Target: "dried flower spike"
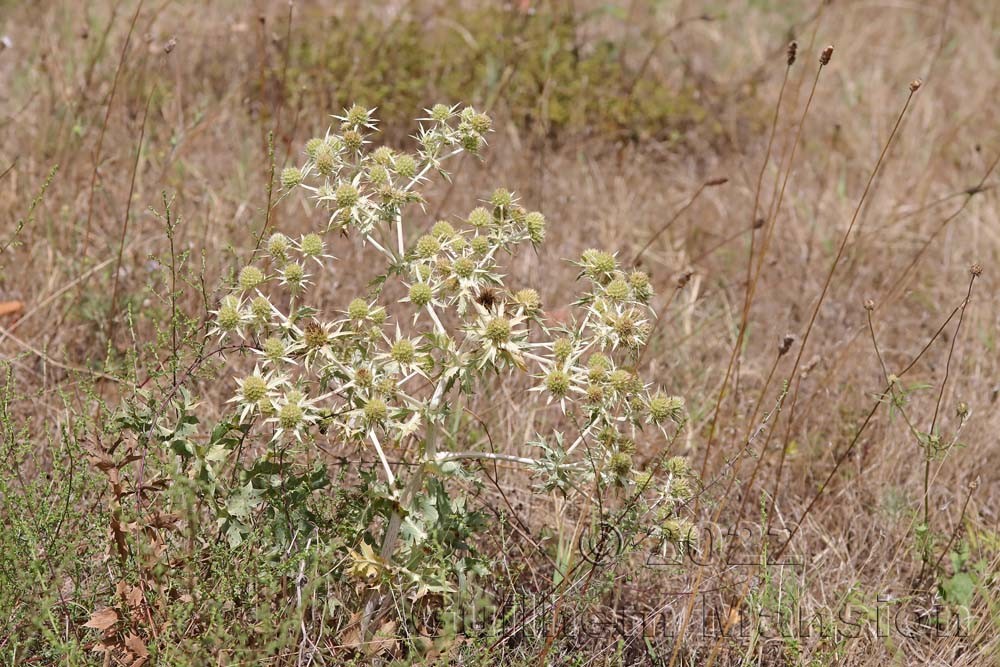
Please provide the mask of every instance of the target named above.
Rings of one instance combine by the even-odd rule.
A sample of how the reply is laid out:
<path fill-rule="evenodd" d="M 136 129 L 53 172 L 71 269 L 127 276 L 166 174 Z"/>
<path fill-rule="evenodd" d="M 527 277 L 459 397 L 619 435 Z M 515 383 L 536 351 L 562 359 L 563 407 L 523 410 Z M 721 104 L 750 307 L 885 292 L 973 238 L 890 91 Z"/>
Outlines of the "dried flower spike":
<path fill-rule="evenodd" d="M 820 57 L 820 65 L 824 66 L 828 65 L 832 57 L 834 49 L 833 45 L 828 45 L 823 51 Z"/>
<path fill-rule="evenodd" d="M 796 59 L 798 46 L 796 41 L 793 40 L 788 44 L 787 49 L 787 65 L 789 66 L 793 65 Z"/>

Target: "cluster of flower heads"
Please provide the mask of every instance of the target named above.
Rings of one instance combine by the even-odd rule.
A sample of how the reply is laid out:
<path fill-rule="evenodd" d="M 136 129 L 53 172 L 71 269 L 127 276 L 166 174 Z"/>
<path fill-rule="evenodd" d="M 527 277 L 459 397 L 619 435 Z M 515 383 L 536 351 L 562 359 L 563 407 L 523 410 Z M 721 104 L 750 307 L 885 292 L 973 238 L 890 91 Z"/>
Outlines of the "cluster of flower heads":
<path fill-rule="evenodd" d="M 233 290 L 215 310 L 215 333 L 231 342 L 242 342 L 260 358 L 253 372 L 237 381 L 233 399 L 241 421 L 269 424 L 276 442 L 307 439 L 320 430 L 346 442 L 374 446 L 380 454 L 387 444 L 402 446 L 410 438 L 420 439 L 441 417 L 443 403 L 454 404 L 454 393 L 473 394 L 488 374 L 528 373 L 533 391 L 583 425 L 576 439 L 557 454 L 564 461 L 578 450 L 614 481 L 633 483 L 642 475 L 632 469 L 637 443 L 660 443 L 684 417 L 683 400 L 650 389 L 632 369 L 651 332 L 651 285 L 647 274 L 622 268 L 613 254 L 588 249 L 576 263 L 587 286 L 569 323 L 553 324 L 547 320 L 537 290 L 507 286 L 499 262 L 522 245 L 540 245 L 547 231 L 543 214 L 526 210 L 511 191 L 498 189 L 461 219 L 441 220 L 420 229 L 406 215 L 424 201 L 416 189 L 432 172 L 447 177 L 442 164 L 449 156 L 481 150 L 491 126 L 489 117 L 472 109 L 438 105 L 428 111 L 415 138 L 418 148 L 413 154 L 370 145 L 376 124 L 371 111 L 356 106 L 337 118 L 339 126 L 306 143 L 302 166 L 283 170 L 282 189 L 305 191 L 324 215 L 320 229 L 295 239 L 277 232 L 267 240 L 255 263 L 242 267 Z M 326 237 L 333 232 L 351 235 L 385 255 L 385 270 L 371 293 L 345 301 L 337 312 L 323 312 L 308 305 L 312 287 L 333 274 L 335 261 L 327 252 Z"/>

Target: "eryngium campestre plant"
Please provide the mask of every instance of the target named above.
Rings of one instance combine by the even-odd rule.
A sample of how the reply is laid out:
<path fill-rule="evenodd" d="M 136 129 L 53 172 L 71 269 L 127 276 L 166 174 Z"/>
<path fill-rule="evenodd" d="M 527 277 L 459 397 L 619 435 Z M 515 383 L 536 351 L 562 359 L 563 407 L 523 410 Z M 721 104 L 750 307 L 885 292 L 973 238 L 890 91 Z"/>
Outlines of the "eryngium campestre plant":
<path fill-rule="evenodd" d="M 277 454 L 291 447 L 309 447 L 320 438 L 370 451 L 395 510 L 385 518 L 377 544 L 365 544 L 349 571 L 363 579 L 447 588 L 448 573 L 423 571 L 419 556 L 437 518 L 424 493 L 431 482 L 462 471 L 462 462 L 491 458 L 533 468 L 541 490 L 558 490 L 582 506 L 594 484 L 632 494 L 661 525 L 649 533 L 677 541 L 690 540 L 690 531 L 678 531 L 677 509 L 691 494 L 688 466 L 662 455 L 684 420 L 683 400 L 646 385 L 633 369 L 650 334 L 652 288 L 648 275 L 622 267 L 613 253 L 589 249 L 575 262 L 584 286 L 568 324 L 547 321 L 538 293 L 528 286 L 508 286 L 500 263 L 524 245 L 544 242 L 546 217 L 523 208 L 515 194 L 502 188 L 461 216 L 418 227 L 422 187 L 433 174 L 446 178 L 445 161 L 462 153 L 479 154 L 491 129 L 490 118 L 474 109 L 437 105 L 420 122 L 415 154 L 373 145 L 376 123 L 371 111 L 356 106 L 336 118 L 340 124 L 306 143 L 301 163 L 283 170 L 280 181 L 286 193 L 301 192 L 323 213 L 319 227 L 298 239 L 274 232 L 252 264 L 241 268 L 231 294 L 221 299 L 213 333 L 258 352 L 255 369 L 233 382 L 236 421 L 247 431 L 267 439 L 269 462 L 294 460 Z M 532 443 L 506 442 L 498 454 L 476 441 L 445 448 L 441 435 L 448 415 L 464 409 L 487 384 L 498 382 L 527 382 L 538 408 L 559 411 L 551 422 L 567 429 L 538 434 Z M 324 310 L 310 303 L 311 290 L 333 276 L 337 261 L 327 253 L 326 240 L 331 234 L 346 234 L 384 256 L 384 267 L 369 294 L 345 294 L 338 310 Z M 399 468 L 390 458 L 413 457 Z"/>

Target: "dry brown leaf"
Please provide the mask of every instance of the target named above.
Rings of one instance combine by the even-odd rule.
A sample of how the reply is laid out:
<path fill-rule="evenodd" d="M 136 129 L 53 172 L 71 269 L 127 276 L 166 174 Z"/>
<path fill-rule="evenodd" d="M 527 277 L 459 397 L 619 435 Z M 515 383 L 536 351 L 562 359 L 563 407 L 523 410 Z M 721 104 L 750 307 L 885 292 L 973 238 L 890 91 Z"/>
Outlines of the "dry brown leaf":
<path fill-rule="evenodd" d="M 148 650 L 142 639 L 137 635 L 133 633 L 130 633 L 124 643 L 127 648 L 136 655 L 137 659 L 143 659 L 148 658 L 149 654 Z M 137 663 L 133 663 L 134 666 Z"/>
<path fill-rule="evenodd" d="M 92 628 L 103 632 L 107 630 L 117 623 L 119 619 L 118 612 L 113 608 L 110 607 L 94 612 L 89 620 L 82 627 Z"/>
<path fill-rule="evenodd" d="M 19 314 L 23 311 L 24 307 L 23 302 L 15 300 L 15 301 L 0 302 L 0 316 Z"/>

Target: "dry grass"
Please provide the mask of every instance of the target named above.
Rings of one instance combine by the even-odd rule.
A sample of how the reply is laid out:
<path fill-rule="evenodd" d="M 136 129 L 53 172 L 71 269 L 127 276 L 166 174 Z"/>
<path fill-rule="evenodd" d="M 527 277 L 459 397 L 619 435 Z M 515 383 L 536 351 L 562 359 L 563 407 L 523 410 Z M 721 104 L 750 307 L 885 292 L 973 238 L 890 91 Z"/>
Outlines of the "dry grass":
<path fill-rule="evenodd" d="M 572 298 L 571 272 L 551 268 L 589 247 L 619 248 L 627 259 L 707 180 L 727 176 L 727 184 L 707 188 L 642 256 L 663 306 L 655 340 L 644 358 L 652 378 L 687 398 L 692 420 L 677 448 L 699 464 L 714 439 L 697 511 L 706 523 L 723 502 L 720 524 L 730 526 L 740 517 L 759 528 L 762 493 L 775 532 L 795 535 L 786 552 L 806 565 L 766 571 L 809 608 L 839 608 L 849 594 L 865 601 L 905 596 L 933 585 L 913 544 L 923 505 L 924 458 L 906 423 L 883 408 L 854 439 L 886 384 L 868 328 L 864 299 L 874 300 L 873 327 L 889 373 L 900 373 L 965 297 L 972 262 L 984 266 L 953 347 L 957 315 L 904 380 L 929 386 L 913 394 L 905 411 L 919 430 L 928 430 L 939 402 L 942 433 L 955 432 L 959 401 L 970 408 L 960 449 L 930 466 L 930 512 L 945 579 L 954 573 L 944 549 L 966 539 L 989 573 L 997 569 L 1000 446 L 997 271 L 1000 236 L 994 166 L 1000 147 L 993 108 L 1000 84 L 999 8 L 990 0 L 936 0 L 932 2 L 752 3 L 672 2 L 652 20 L 643 2 L 625 3 L 625 22 L 611 15 L 588 23 L 580 43 L 605 35 L 626 45 L 622 60 L 657 84 L 691 91 L 704 116 L 629 140 L 629 125 L 596 118 L 592 127 L 553 128 L 541 110 L 552 91 L 540 90 L 537 109 L 511 108 L 503 84 L 472 86 L 470 104 L 494 104 L 499 132 L 484 164 L 464 163 L 451 187 L 436 191 L 426 218 L 466 210 L 501 182 L 551 220 L 550 238 L 537 256 L 519 256 L 513 273 L 525 284 L 539 285 L 546 308 L 555 312 Z M 200 318 L 219 296 L 221 281 L 240 266 L 260 231 L 267 202 L 269 132 L 280 169 L 292 149 L 323 128 L 331 95 L 313 69 L 297 70 L 294 88 L 282 85 L 289 35 L 295 44 L 324 38 L 317 18 L 331 11 L 320 2 L 295 3 L 290 29 L 284 4 L 146 2 L 117 70 L 135 4 L 107 2 L 83 10 L 74 3 L 6 5 L 0 23 L 12 46 L 0 52 L 0 124 L 5 132 L 1 161 L 0 203 L 9 236 L 55 165 L 60 168 L 23 230 L 2 256 L 0 299 L 24 301 L 24 314 L 0 320 L 0 345 L 24 396 L 12 409 L 41 444 L 59 433 L 70 409 L 92 415 L 94 397 L 80 389 L 74 369 L 128 366 L 140 380 L 167 357 L 168 342 L 155 339 L 168 314 L 160 263 L 169 248 L 156 210 L 165 189 L 182 219 L 175 243 L 189 256 L 180 308 Z M 989 664 L 997 650 L 995 583 L 989 576 L 975 597 L 967 638 L 864 637 L 837 645 L 814 635 L 797 640 L 803 664 Z M 711 435 L 714 411 L 742 315 L 755 184 L 784 67 L 783 49 L 790 29 L 799 42 L 760 199 L 763 218 L 779 184 L 823 44 L 836 44 L 804 126 L 749 315 L 746 339 Z M 792 365 L 842 238 L 914 78 L 924 81 L 867 196 L 802 353 L 796 408 L 790 396 L 753 443 L 729 495 L 722 494 L 746 436 L 775 404 Z M 678 589 L 738 592 L 751 569 L 713 566 L 674 573 L 638 568 L 614 598 L 620 609 L 648 612 Z M 511 502 L 538 542 L 575 531 L 580 515 L 552 499 L 533 498 L 519 472 L 500 472 L 507 500 L 489 485 L 477 497 L 489 506 Z M 495 441 L 512 454 L 540 414 L 526 416 L 495 399 L 482 407 Z M 364 288 L 366 259 L 343 239 L 332 250 L 342 261 L 341 284 L 322 298 L 339 308 Z M 401 13 L 462 24 L 463 13 L 431 1 L 388 4 L 374 12 L 387 26 Z M 313 213 L 288 202 L 272 211 L 269 225 L 298 233 Z M 196 383 L 207 415 L 217 412 L 229 390 L 212 372 Z M 528 542 L 514 539 L 511 558 L 544 581 L 549 567 Z M 751 650 L 789 660 L 788 642 L 773 634 Z M 139 360 L 125 356 L 135 339 L 152 345 Z M 778 358 L 778 343 L 787 332 L 798 337 L 790 352 Z M 431 79 L 416 96 L 429 105 L 437 91 Z M 117 385 L 97 380 L 101 396 L 113 402 Z M 398 143 L 413 129 L 396 124 L 386 129 Z M 754 487 L 741 496 L 759 455 L 763 457 Z M 682 607 L 675 605 L 667 625 L 678 632 Z M 652 458 L 663 445 L 651 441 L 640 455 Z M 780 458 L 785 458 L 776 496 L 771 498 Z M 708 16 L 668 31 L 678 20 Z"/>

